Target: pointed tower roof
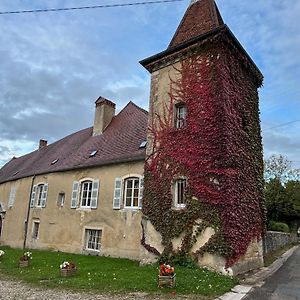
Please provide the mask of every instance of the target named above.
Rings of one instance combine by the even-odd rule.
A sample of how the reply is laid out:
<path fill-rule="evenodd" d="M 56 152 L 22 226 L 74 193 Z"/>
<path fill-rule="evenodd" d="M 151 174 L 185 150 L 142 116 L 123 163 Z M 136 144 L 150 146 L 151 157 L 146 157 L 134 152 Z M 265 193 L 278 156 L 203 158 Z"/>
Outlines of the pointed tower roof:
<path fill-rule="evenodd" d="M 209 32 L 214 29 L 216 29 L 225 24 L 224 23 L 216 4 L 214 0 L 192 0 L 170 43 L 167 49 L 175 47 L 191 39 Z"/>

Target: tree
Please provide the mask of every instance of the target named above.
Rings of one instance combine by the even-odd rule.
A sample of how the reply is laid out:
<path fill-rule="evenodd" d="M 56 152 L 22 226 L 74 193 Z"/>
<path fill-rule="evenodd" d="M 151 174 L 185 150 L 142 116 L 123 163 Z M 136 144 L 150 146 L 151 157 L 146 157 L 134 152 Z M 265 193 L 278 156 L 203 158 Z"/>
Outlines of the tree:
<path fill-rule="evenodd" d="M 265 183 L 265 196 L 267 212 L 267 218 L 268 222 L 273 221 L 278 221 L 282 220 L 282 213 L 284 205 L 285 199 L 285 191 L 284 186 L 283 186 L 278 178 L 274 178 L 269 181 Z"/>
<path fill-rule="evenodd" d="M 285 182 L 287 182 L 291 180 L 300 180 L 300 169 L 292 169 L 292 162 L 285 157 L 285 156 L 280 154 L 278 155 L 272 154 L 270 158 L 264 161 L 264 175 L 265 181 L 269 181 L 271 179 L 277 179 L 284 183 Z"/>
<path fill-rule="evenodd" d="M 273 153 L 269 159 L 265 160 L 264 165 L 264 172 L 265 180 L 268 181 L 271 179 L 276 179 L 282 182 L 284 182 L 286 178 L 286 176 L 288 172 L 291 168 L 291 161 L 290 161 L 284 156 L 280 154 L 281 155 L 274 155 Z"/>
<path fill-rule="evenodd" d="M 272 155 L 269 159 L 264 162 L 265 190 L 265 196 L 267 212 L 267 218 L 268 222 L 273 221 L 277 221 L 285 222 L 293 228 L 297 228 L 300 224 L 300 169 L 291 169 L 291 162 L 284 155 Z"/>

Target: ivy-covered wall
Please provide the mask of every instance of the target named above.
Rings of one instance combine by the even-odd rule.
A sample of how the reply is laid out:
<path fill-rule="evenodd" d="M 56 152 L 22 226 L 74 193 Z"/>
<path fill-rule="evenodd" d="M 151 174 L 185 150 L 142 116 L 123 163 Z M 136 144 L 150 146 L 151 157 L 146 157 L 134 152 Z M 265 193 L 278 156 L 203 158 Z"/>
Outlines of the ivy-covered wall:
<path fill-rule="evenodd" d="M 148 158 L 145 165 L 145 189 L 143 203 L 143 213 L 162 236 L 163 254 L 145 242 L 145 233 L 143 229 L 142 245 L 149 251 L 156 255 L 177 256 L 193 256 L 197 258 L 205 252 L 217 253 L 226 258 L 226 267 L 231 266 L 244 255 L 252 241 L 261 238 L 264 228 L 263 182 L 262 175 L 263 171 L 257 89 L 262 83 L 251 70 L 247 61 L 234 47 L 228 47 L 230 41 L 222 38 L 209 45 L 203 46 L 180 62 L 159 71 L 165 78 L 153 74 L 156 81 L 151 87 Z M 185 209 L 175 209 L 171 187 L 177 176 L 186 176 L 188 184 L 185 193 L 187 201 Z M 187 105 L 187 118 L 185 127 L 177 129 L 174 126 L 174 105 L 181 101 Z M 191 251 L 199 236 L 208 227 L 214 228 L 215 234 L 199 249 Z M 172 241 L 179 236 L 183 237 L 180 249 L 174 249 Z M 157 90 L 163 81 L 169 97 L 162 96 Z"/>

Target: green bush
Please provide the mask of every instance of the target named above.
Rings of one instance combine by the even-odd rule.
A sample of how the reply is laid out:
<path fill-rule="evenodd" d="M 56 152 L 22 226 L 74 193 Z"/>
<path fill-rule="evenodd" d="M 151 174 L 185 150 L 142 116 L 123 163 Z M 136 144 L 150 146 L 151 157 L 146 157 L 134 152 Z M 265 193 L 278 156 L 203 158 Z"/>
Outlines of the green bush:
<path fill-rule="evenodd" d="M 273 231 L 277 231 L 281 232 L 288 233 L 290 232 L 290 228 L 289 227 L 286 223 L 280 222 L 278 222 L 270 221 L 268 228 L 269 230 Z"/>

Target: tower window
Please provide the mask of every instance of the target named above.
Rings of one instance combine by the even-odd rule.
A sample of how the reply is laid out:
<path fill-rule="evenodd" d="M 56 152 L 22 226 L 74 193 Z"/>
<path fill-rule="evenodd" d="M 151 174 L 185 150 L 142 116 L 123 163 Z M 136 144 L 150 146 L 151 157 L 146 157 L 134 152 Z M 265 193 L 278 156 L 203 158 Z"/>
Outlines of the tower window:
<path fill-rule="evenodd" d="M 173 192 L 174 202 L 174 206 L 178 208 L 184 208 L 186 205 L 186 199 L 185 192 L 187 184 L 187 182 L 186 178 L 180 178 L 176 180 L 175 179 L 173 186 Z"/>
<path fill-rule="evenodd" d="M 186 123 L 186 119 L 187 109 L 185 104 L 181 103 L 175 106 L 175 126 L 176 128 L 180 128 L 184 127 Z"/>

